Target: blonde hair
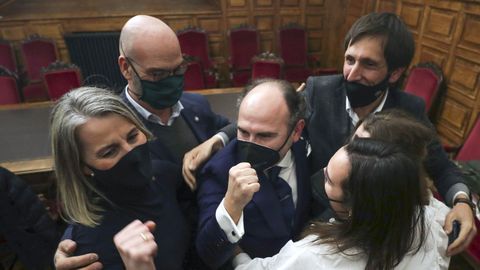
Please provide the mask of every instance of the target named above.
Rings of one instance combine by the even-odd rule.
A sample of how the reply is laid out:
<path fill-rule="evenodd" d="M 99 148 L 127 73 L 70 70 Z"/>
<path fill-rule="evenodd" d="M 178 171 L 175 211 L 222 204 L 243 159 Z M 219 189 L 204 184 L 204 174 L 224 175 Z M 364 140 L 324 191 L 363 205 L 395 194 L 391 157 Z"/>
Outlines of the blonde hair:
<path fill-rule="evenodd" d="M 110 114 L 116 114 L 120 115 L 133 124 L 149 138 L 151 138 L 151 134 L 132 110 L 116 95 L 105 89 L 93 87 L 80 87 L 69 92 L 63 96 L 53 108 L 50 119 L 51 125 L 50 131 L 52 152 L 54 161 L 55 173 L 57 180 L 57 193 L 63 208 L 62 217 L 67 221 L 81 224 L 86 226 L 93 227 L 100 224 L 103 210 L 99 203 L 102 198 L 109 201 L 97 188 L 90 178 L 86 177 L 82 169 L 83 165 L 81 153 L 81 145 L 76 135 L 77 128 L 87 122 L 90 118 L 106 116 Z"/>

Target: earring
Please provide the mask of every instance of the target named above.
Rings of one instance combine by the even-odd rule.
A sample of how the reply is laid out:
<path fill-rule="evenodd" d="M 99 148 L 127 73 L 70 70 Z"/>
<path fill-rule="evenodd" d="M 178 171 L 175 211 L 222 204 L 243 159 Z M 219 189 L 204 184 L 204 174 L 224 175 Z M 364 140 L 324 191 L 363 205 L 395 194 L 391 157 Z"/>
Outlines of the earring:
<path fill-rule="evenodd" d="M 90 177 L 94 177 L 95 175 L 92 171 L 90 174 Z"/>

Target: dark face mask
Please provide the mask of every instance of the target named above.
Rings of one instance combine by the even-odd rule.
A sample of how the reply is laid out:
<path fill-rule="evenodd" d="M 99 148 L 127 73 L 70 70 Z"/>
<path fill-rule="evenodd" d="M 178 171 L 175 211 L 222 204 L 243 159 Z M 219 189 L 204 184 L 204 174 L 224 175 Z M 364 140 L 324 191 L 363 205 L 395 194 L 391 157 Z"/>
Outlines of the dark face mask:
<path fill-rule="evenodd" d="M 278 150 L 274 150 L 270 148 L 250 142 L 246 141 L 238 140 L 237 147 L 237 152 L 239 155 L 241 162 L 247 162 L 251 164 L 252 168 L 260 172 L 264 171 L 269 168 L 273 166 L 280 161 L 280 152 L 287 142 L 293 129 L 289 134 L 283 143 Z"/>
<path fill-rule="evenodd" d="M 344 203 L 342 201 L 331 199 L 328 196 L 325 189 L 325 175 L 323 169 L 311 176 L 312 193 L 315 203 L 318 203 L 321 207 L 319 208 L 323 209 L 323 215 L 319 218 L 324 219 L 323 221 L 327 222 L 330 217 L 334 217 L 338 220 L 345 220 L 337 214 L 348 214 L 348 212 L 338 212 L 334 210 L 331 204 L 333 202 L 340 203 Z"/>
<path fill-rule="evenodd" d="M 368 86 L 354 82 L 350 82 L 345 79 L 344 80 L 345 85 L 346 89 L 346 93 L 352 108 L 356 108 L 361 107 L 368 105 L 372 103 L 386 91 L 388 87 L 388 82 L 390 75 L 388 73 L 384 80 L 377 84 L 378 85 Z"/>
<path fill-rule="evenodd" d="M 156 109 L 162 109 L 169 108 L 176 104 L 180 98 L 183 92 L 184 82 L 184 75 L 174 75 L 154 82 L 146 80 L 140 80 L 142 89 L 142 94 L 139 99 L 144 101 Z"/>
<path fill-rule="evenodd" d="M 172 75 L 157 81 L 142 80 L 135 68 L 127 57 L 126 59 L 140 82 L 142 90 L 141 94 L 139 99 L 144 101 L 151 106 L 156 109 L 164 109 L 169 108 L 176 104 L 180 98 L 183 92 L 184 84 L 184 79 L 183 70 L 182 74 L 174 74 Z"/>
<path fill-rule="evenodd" d="M 149 152 L 148 143 L 144 144 L 140 145 L 133 149 L 120 159 L 112 168 L 105 170 L 99 170 L 87 165 L 93 172 L 93 180 L 103 189 L 107 191 L 126 192 L 131 192 L 132 190 L 145 188 L 153 177 L 151 161 Z"/>

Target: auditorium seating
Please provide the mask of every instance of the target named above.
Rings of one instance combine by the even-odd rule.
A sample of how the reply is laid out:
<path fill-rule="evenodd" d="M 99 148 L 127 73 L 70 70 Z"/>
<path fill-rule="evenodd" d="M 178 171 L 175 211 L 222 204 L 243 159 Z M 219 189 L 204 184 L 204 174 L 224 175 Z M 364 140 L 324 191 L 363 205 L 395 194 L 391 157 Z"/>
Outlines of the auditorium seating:
<path fill-rule="evenodd" d="M 281 79 L 282 77 L 283 60 L 272 53 L 268 52 L 264 52 L 256 56 L 252 59 L 252 80 L 262 78 L 272 78 Z"/>
<path fill-rule="evenodd" d="M 18 72 L 16 59 L 14 53 L 13 48 L 9 42 L 5 40 L 0 39 L 0 66 L 2 66 L 6 68 L 10 71 L 16 73 Z"/>
<path fill-rule="evenodd" d="M 25 76 L 23 84 L 23 94 L 25 101 L 41 101 L 48 100 L 48 95 L 42 82 L 41 69 L 56 61 L 57 59 L 57 51 L 56 46 L 53 40 L 41 37 L 37 35 L 32 35 L 22 42 L 20 49 L 23 61 L 25 72 Z"/>
<path fill-rule="evenodd" d="M 425 63 L 421 63 L 413 67 L 410 72 L 406 80 L 404 90 L 407 92 L 422 98 L 425 102 L 426 111 L 429 112 L 432 106 L 435 102 L 437 98 L 439 90 L 443 80 L 443 75 L 441 69 L 435 64 L 431 62 L 427 62 Z"/>
<path fill-rule="evenodd" d="M 207 88 L 206 85 L 201 61 L 197 58 L 192 56 L 186 55 L 184 55 L 184 58 L 187 63 L 187 69 L 184 75 L 184 89 L 187 90 L 196 90 L 203 89 Z"/>
<path fill-rule="evenodd" d="M 197 58 L 197 62 L 198 61 L 202 70 L 201 70 L 204 75 L 205 87 L 202 88 L 213 88 L 217 87 L 217 80 L 218 74 L 214 65 L 210 58 L 209 52 L 208 41 L 208 36 L 205 30 L 198 28 L 190 27 L 183 30 L 177 32 L 177 36 L 179 40 L 180 46 L 183 54 L 189 55 Z M 191 65 L 196 65 L 195 63 L 191 63 Z M 196 68 L 195 66 L 190 69 Z"/>
<path fill-rule="evenodd" d="M 3 105 L 20 103 L 21 101 L 18 89 L 17 80 L 17 76 L 12 72 L 6 68 L 0 66 L 0 105 Z"/>
<path fill-rule="evenodd" d="M 72 89 L 80 87 L 82 85 L 82 81 L 80 71 L 78 67 L 72 64 L 68 64 L 60 61 L 55 61 L 46 67 L 42 69 L 42 79 L 45 86 L 47 90 L 48 94 L 50 100 L 56 100 L 66 93 Z"/>
<path fill-rule="evenodd" d="M 229 37 L 230 59 L 229 57 L 231 79 L 233 86 L 238 87 L 243 86 L 251 79 L 251 61 L 253 57 L 259 53 L 259 38 L 257 30 L 253 27 L 246 26 L 242 25 L 230 30 L 229 33 Z"/>
<path fill-rule="evenodd" d="M 279 29 L 279 40 L 280 56 L 284 61 L 284 79 L 291 82 L 304 82 L 311 75 L 315 74 L 315 70 L 317 61 L 313 56 L 308 56 L 307 40 L 307 36 L 304 28 L 297 24 L 289 24 Z"/>

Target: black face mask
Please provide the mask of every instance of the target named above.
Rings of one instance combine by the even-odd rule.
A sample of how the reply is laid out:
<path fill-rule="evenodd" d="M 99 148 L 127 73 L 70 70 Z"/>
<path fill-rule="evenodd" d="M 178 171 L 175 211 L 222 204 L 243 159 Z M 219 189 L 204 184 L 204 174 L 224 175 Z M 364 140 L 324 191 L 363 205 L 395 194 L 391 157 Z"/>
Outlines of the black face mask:
<path fill-rule="evenodd" d="M 240 161 L 243 162 L 247 162 L 251 164 L 252 168 L 260 172 L 265 170 L 273 166 L 280 161 L 280 152 L 287 142 L 293 129 L 289 134 L 283 143 L 278 150 L 274 150 L 267 147 L 250 142 L 246 141 L 238 140 L 237 147 L 237 153 L 239 153 Z"/>
<path fill-rule="evenodd" d="M 388 73 L 384 80 L 377 84 L 378 85 L 368 86 L 354 82 L 350 82 L 345 79 L 344 80 L 346 91 L 347 96 L 351 106 L 353 108 L 363 107 L 372 103 L 386 91 L 388 87 L 388 81 L 390 77 Z"/>
<path fill-rule="evenodd" d="M 151 161 L 149 152 L 148 143 L 145 143 L 133 149 L 120 159 L 112 168 L 105 170 L 99 170 L 87 165 L 93 172 L 93 180 L 104 190 L 108 193 L 112 192 L 119 193 L 131 192 L 133 190 L 137 190 L 146 187 L 153 177 Z"/>
<path fill-rule="evenodd" d="M 334 202 L 343 204 L 343 201 L 331 199 L 328 196 L 325 189 L 325 179 L 324 168 L 311 176 L 312 193 L 315 203 L 319 203 L 324 212 L 320 217 L 323 221 L 327 222 L 330 217 L 334 217 L 340 221 L 345 220 L 338 215 L 340 213 L 344 214 L 349 212 L 338 212 L 333 209 L 331 202 Z"/>

